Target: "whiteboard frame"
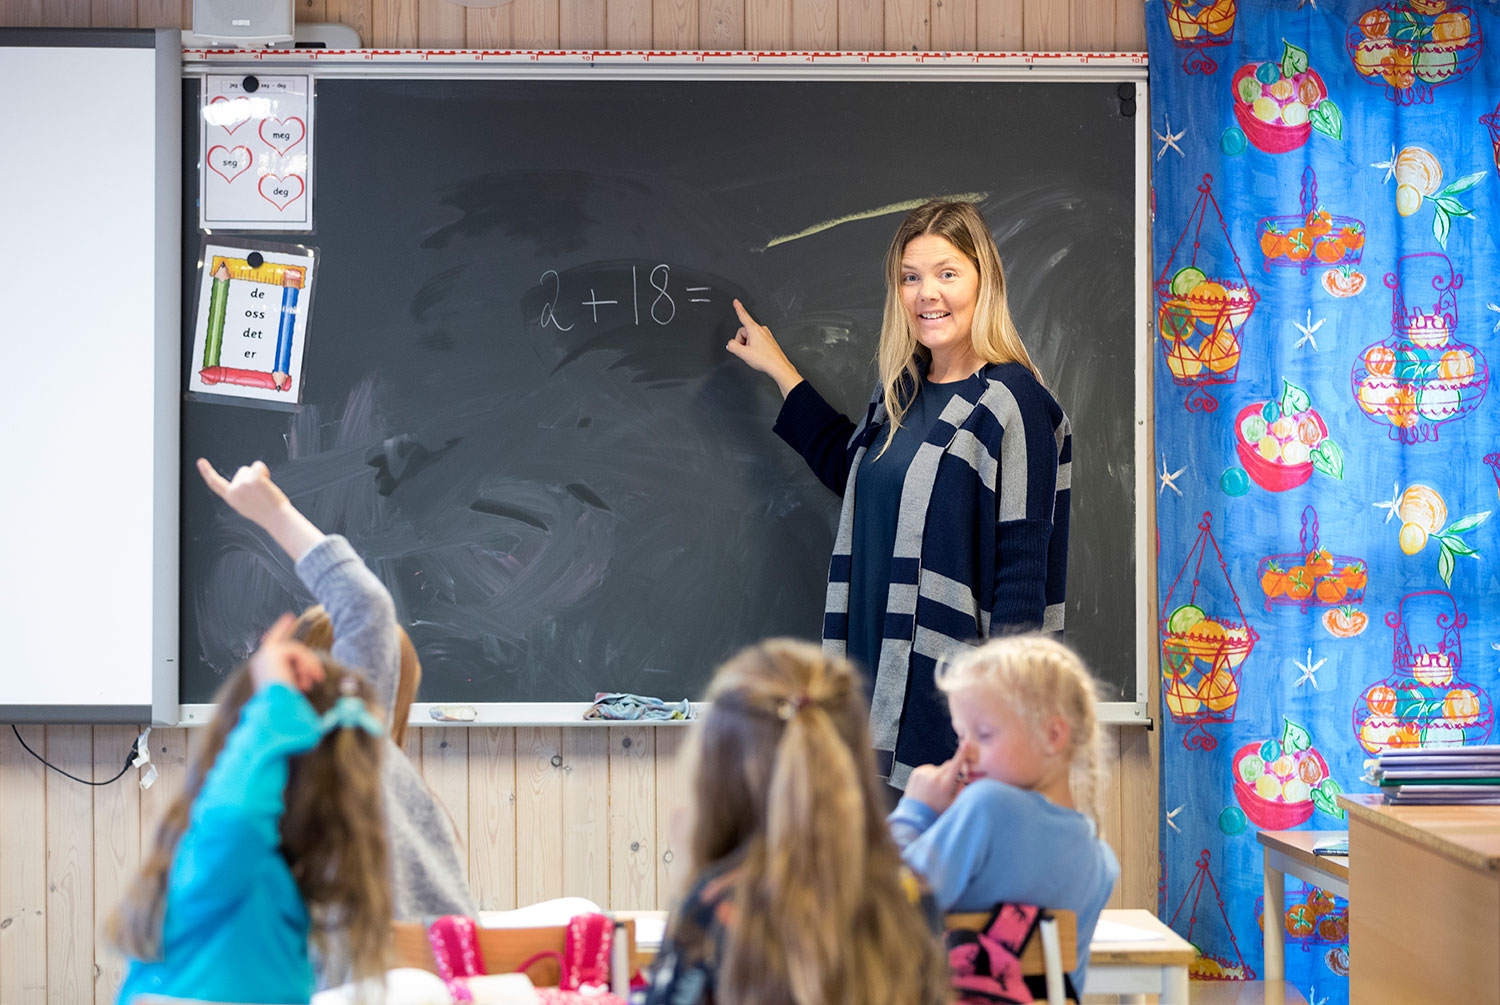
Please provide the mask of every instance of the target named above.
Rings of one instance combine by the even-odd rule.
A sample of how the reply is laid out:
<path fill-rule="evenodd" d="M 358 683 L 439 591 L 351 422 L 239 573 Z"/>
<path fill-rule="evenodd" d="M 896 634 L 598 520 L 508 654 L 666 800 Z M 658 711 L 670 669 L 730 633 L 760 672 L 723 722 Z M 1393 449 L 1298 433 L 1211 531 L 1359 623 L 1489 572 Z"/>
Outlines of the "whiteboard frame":
<path fill-rule="evenodd" d="M 1155 467 L 1150 451 L 1150 382 L 1153 344 L 1150 326 L 1149 155 L 1151 141 L 1147 53 L 754 52 L 617 50 L 258 50 L 184 49 L 182 71 L 184 79 L 224 73 L 299 73 L 332 78 L 574 79 L 578 78 L 744 80 L 827 79 L 1131 82 L 1136 86 L 1135 145 L 1135 325 L 1133 440 L 1135 471 L 1134 528 L 1135 700 L 1096 704 L 1100 723 L 1153 727 L 1149 706 L 1150 667 L 1156 619 L 1149 583 L 1154 556 L 1149 533 Z M 410 726 L 673 725 L 669 722 L 645 720 L 610 722 L 582 719 L 587 702 L 413 703 Z M 202 725 L 212 716 L 213 704 L 182 704 L 179 725 Z M 432 717 L 435 709 L 473 709 L 474 718 L 455 721 Z"/>

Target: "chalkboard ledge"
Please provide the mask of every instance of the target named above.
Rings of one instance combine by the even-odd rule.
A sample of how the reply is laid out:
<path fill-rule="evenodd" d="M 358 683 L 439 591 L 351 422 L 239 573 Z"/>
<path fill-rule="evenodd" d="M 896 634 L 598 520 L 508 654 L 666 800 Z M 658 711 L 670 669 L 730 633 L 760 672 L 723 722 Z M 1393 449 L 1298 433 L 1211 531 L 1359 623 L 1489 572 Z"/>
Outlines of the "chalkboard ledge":
<path fill-rule="evenodd" d="M 584 720 L 583 714 L 592 704 L 587 702 L 538 702 L 534 703 L 413 703 L 408 721 L 409 727 L 458 726 L 586 726 L 683 726 L 702 717 L 709 708 L 708 703 L 694 702 L 692 706 L 695 720 Z M 1145 702 L 1101 702 L 1096 707 L 1097 721 L 1102 724 L 1152 726 Z M 188 727 L 206 725 L 214 715 L 213 704 L 183 704 L 178 725 Z"/>

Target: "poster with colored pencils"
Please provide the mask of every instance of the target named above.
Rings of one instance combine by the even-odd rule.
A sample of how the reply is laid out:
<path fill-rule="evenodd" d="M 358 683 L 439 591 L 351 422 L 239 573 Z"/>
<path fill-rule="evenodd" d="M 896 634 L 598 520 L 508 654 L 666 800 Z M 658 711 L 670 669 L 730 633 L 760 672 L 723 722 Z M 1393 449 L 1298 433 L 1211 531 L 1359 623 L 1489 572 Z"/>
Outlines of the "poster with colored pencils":
<path fill-rule="evenodd" d="M 261 245 L 254 247 L 205 244 L 200 261 L 198 297 L 188 387 L 189 392 L 288 405 L 301 403 L 303 357 L 314 272 L 315 250 L 301 246 Z"/>
<path fill-rule="evenodd" d="M 200 229 L 307 231 L 313 230 L 311 177 L 313 160 L 311 77 L 305 76 L 265 76 L 236 74 L 205 76 L 201 100 L 199 193 Z"/>

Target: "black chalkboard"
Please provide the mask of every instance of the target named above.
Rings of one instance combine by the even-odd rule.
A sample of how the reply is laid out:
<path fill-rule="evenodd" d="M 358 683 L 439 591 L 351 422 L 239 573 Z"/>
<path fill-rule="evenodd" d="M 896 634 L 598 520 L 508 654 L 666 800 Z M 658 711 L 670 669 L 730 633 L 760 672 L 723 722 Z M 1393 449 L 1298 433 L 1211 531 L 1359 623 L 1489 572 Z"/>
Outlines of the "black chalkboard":
<path fill-rule="evenodd" d="M 1135 374 L 1138 120 L 1123 114 L 1118 81 L 590 79 L 317 79 L 314 234 L 263 236 L 307 242 L 320 256 L 307 343 L 304 403 L 296 413 L 183 401 L 182 701 L 203 703 L 276 612 L 309 602 L 284 557 L 202 488 L 190 464 L 203 454 L 225 469 L 258 457 L 320 527 L 345 534 L 389 585 L 424 662 L 423 702 L 584 702 L 609 689 L 697 699 L 716 663 L 740 645 L 773 633 L 817 638 L 838 502 L 770 431 L 780 401 L 773 385 L 726 353 L 736 295 L 775 331 L 797 365 L 835 404 L 856 415 L 869 397 L 882 300 L 882 255 L 905 204 L 932 195 L 976 195 L 993 226 L 1008 271 L 1013 309 L 1032 353 L 1075 424 L 1075 455 L 1067 633 L 1102 678 L 1103 701 L 1136 701 Z M 185 299 L 196 290 L 197 81 L 185 80 Z"/>

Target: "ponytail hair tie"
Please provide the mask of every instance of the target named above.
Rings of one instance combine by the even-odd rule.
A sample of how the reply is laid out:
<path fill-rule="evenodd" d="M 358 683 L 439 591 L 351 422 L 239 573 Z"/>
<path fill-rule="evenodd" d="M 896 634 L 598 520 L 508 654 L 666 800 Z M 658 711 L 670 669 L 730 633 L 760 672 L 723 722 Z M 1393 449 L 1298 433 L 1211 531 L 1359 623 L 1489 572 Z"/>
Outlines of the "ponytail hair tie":
<path fill-rule="evenodd" d="M 321 716 L 319 723 L 319 735 L 325 735 L 338 728 L 358 728 L 377 738 L 385 733 L 384 725 L 369 710 L 363 701 L 355 693 L 358 684 L 350 677 L 345 677 L 340 686 L 341 695 L 330 709 Z"/>
<path fill-rule="evenodd" d="M 803 692 L 781 702 L 777 709 L 778 717 L 785 721 L 789 721 L 799 712 L 813 704 L 811 697 L 807 693 Z"/>

